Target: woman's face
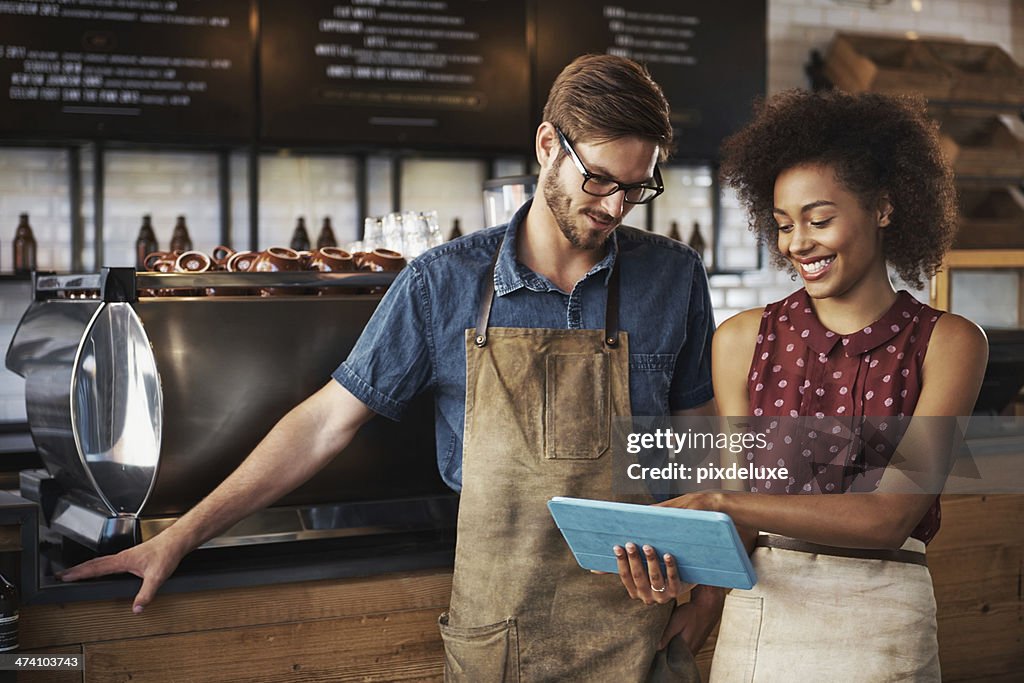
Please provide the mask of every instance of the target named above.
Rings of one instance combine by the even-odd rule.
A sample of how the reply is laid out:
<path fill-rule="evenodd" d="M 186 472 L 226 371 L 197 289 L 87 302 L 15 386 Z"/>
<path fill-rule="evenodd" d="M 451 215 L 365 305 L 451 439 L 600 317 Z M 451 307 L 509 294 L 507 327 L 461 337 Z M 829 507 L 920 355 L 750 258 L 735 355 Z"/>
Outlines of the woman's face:
<path fill-rule="evenodd" d="M 851 292 L 867 278 L 888 277 L 883 252 L 883 228 L 888 225 L 892 208 L 887 199 L 880 199 L 877 208 L 869 209 L 837 179 L 830 166 L 819 164 L 806 164 L 792 167 L 779 174 L 774 185 L 774 214 L 778 227 L 778 246 L 782 255 L 791 262 L 804 282 L 805 287 L 812 298 L 840 297 Z"/>

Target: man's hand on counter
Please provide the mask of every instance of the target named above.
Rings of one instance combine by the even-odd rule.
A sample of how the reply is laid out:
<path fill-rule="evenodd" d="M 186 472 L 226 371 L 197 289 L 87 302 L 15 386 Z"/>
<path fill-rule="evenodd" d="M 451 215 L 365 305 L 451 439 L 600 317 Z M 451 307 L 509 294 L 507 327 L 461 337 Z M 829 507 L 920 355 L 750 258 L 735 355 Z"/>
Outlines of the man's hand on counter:
<path fill-rule="evenodd" d="M 173 572 L 186 554 L 252 513 L 269 505 L 310 478 L 347 446 L 358 429 L 375 414 L 369 408 L 334 380 L 329 380 L 325 386 L 283 417 L 233 473 L 204 499 L 172 525 L 146 542 L 112 556 L 93 559 L 62 572 L 58 577 L 65 582 L 119 573 L 131 573 L 143 579 L 143 584 L 133 603 L 133 612 L 140 613 L 153 599 L 157 591 Z"/>
<path fill-rule="evenodd" d="M 165 532 L 148 541 L 113 555 L 94 558 L 61 572 L 56 576 L 62 581 L 68 582 L 120 573 L 129 573 L 142 578 L 143 582 L 133 601 L 132 613 L 139 614 L 153 599 L 158 589 L 174 571 L 189 549 L 178 544 L 172 536 Z"/>

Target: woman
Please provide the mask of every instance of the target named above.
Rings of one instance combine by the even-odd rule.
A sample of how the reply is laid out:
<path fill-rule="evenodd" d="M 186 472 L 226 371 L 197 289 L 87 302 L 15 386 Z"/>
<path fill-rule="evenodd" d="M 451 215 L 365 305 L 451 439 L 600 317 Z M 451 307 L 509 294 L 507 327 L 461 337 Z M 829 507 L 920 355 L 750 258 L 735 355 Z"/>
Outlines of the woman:
<path fill-rule="evenodd" d="M 987 363 L 987 344 L 982 330 L 964 318 L 930 308 L 892 285 L 889 268 L 919 288 L 940 264 L 958 226 L 952 172 L 940 153 L 935 129 L 921 101 L 875 95 L 789 91 L 765 102 L 747 127 L 724 143 L 722 172 L 750 213 L 752 230 L 769 245 L 774 261 L 802 279 L 803 287 L 781 301 L 734 316 L 719 328 L 713 342 L 714 387 L 721 416 L 757 415 L 774 424 L 773 447 L 745 454 L 754 465 L 789 466 L 788 479 L 745 482 L 744 493 L 704 492 L 677 497 L 663 505 L 725 512 L 747 533 L 759 581 L 752 591 L 733 591 L 726 599 L 712 670 L 712 680 L 841 680 L 846 681 L 939 680 L 934 597 L 923 551 L 940 527 L 938 486 L 910 481 L 907 471 L 929 470 L 941 478 L 952 434 L 920 416 L 970 416 Z M 670 557 L 664 577 L 651 548 L 618 547 L 619 573 L 631 595 L 647 602 L 664 602 L 685 591 Z M 701 643 L 715 622 L 715 589 L 698 587 L 699 601 L 678 608 L 668 634 L 681 632 L 691 646 Z M 904 431 L 899 454 L 915 466 L 898 471 L 869 465 L 893 455 L 881 430 L 895 421 Z M 793 417 L 845 421 L 850 433 L 830 442 Z M 826 495 L 871 490 L 872 495 Z"/>

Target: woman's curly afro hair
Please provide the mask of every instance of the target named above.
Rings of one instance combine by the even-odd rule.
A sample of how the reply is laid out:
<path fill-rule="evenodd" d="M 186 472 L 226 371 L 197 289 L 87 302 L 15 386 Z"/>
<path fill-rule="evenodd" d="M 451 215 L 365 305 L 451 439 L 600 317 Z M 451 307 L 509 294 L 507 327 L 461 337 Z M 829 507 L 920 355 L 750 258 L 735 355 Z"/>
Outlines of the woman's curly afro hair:
<path fill-rule="evenodd" d="M 753 121 L 723 143 L 721 179 L 734 187 L 749 213 L 749 225 L 761 243 L 767 243 L 778 266 L 789 265 L 777 247 L 777 225 L 773 216 L 775 180 L 781 172 L 801 164 L 822 164 L 831 168 L 840 182 L 869 208 L 885 193 L 894 208 L 884 234 L 885 257 L 903 280 L 919 288 L 937 270 L 957 231 L 958 217 L 952 170 L 940 151 L 936 125 L 929 117 L 923 99 L 872 94 L 851 94 L 833 90 L 815 93 L 790 89 L 757 104 Z"/>

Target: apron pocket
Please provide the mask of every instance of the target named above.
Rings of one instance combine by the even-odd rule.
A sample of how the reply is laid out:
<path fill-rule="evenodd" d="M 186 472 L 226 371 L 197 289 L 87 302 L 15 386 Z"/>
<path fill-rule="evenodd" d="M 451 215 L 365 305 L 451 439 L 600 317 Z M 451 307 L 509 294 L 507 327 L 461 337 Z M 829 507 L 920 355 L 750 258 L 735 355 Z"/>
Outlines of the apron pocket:
<path fill-rule="evenodd" d="M 713 658 L 710 679 L 711 683 L 750 683 L 753 679 L 763 615 L 763 598 L 739 595 L 734 591 L 727 596 Z"/>
<path fill-rule="evenodd" d="M 591 354 L 551 354 L 546 360 L 545 419 L 545 457 L 549 459 L 598 459 L 608 450 L 610 438 L 610 392 L 607 354 L 601 353 Z"/>
<path fill-rule="evenodd" d="M 513 616 L 495 624 L 476 627 L 453 627 L 448 624 L 449 612 L 444 612 L 438 621 L 445 648 L 445 681 L 466 682 L 491 681 L 505 683 L 517 683 L 519 679 L 519 661 L 517 624 Z"/>

